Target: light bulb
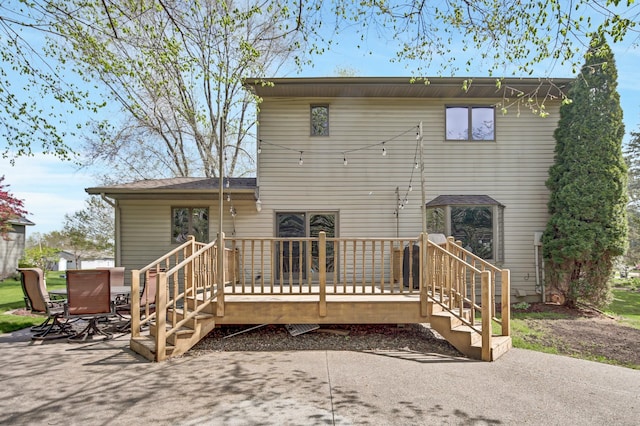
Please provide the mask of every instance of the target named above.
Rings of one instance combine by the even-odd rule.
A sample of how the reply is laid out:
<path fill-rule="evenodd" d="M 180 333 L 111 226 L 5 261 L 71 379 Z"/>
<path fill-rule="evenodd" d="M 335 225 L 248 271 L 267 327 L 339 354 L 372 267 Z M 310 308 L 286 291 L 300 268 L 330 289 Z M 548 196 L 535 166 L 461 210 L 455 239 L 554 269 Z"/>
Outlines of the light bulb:
<path fill-rule="evenodd" d="M 387 154 L 387 152 L 383 141 L 382 146 L 382 156 L 386 156 Z"/>
<path fill-rule="evenodd" d="M 230 202 L 231 200 L 230 194 L 227 194 L 227 202 Z"/>
<path fill-rule="evenodd" d="M 419 165 L 417 161 L 416 161 L 414 165 L 414 168 L 417 169 L 419 168 Z"/>
<path fill-rule="evenodd" d="M 410 184 L 408 189 L 410 193 L 412 190 L 412 185 L 411 186 Z"/>
<path fill-rule="evenodd" d="M 346 166 L 348 165 L 348 160 L 346 158 L 346 154 L 343 158 L 343 165 Z"/>
<path fill-rule="evenodd" d="M 260 154 L 261 154 L 261 145 L 262 144 L 258 145 L 257 153 Z"/>
<path fill-rule="evenodd" d="M 298 164 L 301 166 L 302 166 L 304 162 L 302 157 L 303 153 L 303 151 L 300 151 L 300 155 Z"/>
<path fill-rule="evenodd" d="M 227 178 L 225 187 L 228 188 L 230 187 L 230 180 L 231 179 Z"/>

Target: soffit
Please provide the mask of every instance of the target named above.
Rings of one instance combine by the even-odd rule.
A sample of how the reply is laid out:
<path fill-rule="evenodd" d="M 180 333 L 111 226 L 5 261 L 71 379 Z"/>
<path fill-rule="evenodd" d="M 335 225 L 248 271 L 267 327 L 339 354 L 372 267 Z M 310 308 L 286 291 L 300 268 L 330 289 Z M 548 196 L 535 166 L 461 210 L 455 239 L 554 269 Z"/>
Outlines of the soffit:
<path fill-rule="evenodd" d="M 280 78 L 260 80 L 256 79 L 245 79 L 245 86 L 251 88 L 255 94 L 263 98 L 274 97 L 308 97 L 313 98 L 332 97 L 353 97 L 438 98 L 477 98 L 516 97 L 519 92 L 530 93 L 536 91 L 542 95 L 549 93 L 554 96 L 559 96 L 562 89 L 565 93 L 572 79 L 562 78 L 554 79 L 520 78 L 502 79 L 500 88 L 497 87 L 495 78 L 446 78 L 440 77 L 430 79 L 428 85 L 421 81 L 412 84 L 409 77 L 339 77 L 329 78 Z M 462 89 L 465 80 L 472 80 L 467 92 Z M 263 85 L 262 80 L 273 84 Z"/>

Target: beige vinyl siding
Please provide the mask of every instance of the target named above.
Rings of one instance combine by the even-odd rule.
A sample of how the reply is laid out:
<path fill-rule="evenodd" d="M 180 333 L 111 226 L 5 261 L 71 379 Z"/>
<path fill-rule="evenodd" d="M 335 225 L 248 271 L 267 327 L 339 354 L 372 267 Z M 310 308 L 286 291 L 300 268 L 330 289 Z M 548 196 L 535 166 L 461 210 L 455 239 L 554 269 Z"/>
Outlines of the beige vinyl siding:
<path fill-rule="evenodd" d="M 263 210 L 257 216 L 262 224 L 265 216 L 273 221 L 275 211 L 338 211 L 340 237 L 416 237 L 421 230 L 421 213 L 420 170 L 414 170 L 417 124 L 423 122 L 426 201 L 445 194 L 474 195 L 488 195 L 504 205 L 504 267 L 511 269 L 513 286 L 534 296 L 535 286 L 534 232 L 543 230 L 546 225 L 548 192 L 545 186 L 548 170 L 553 160 L 554 141 L 553 134 L 558 118 L 558 108 L 552 105 L 547 106 L 550 117 L 542 119 L 526 111 L 519 115 L 511 110 L 506 116 L 496 112 L 496 140 L 487 142 L 445 141 L 445 104 L 461 105 L 461 99 L 441 100 L 406 98 L 266 98 L 260 108 L 259 137 L 263 142 L 258 161 L 258 178 Z M 311 104 L 329 104 L 330 137 L 309 137 L 309 108 Z M 396 187 L 403 199 L 413 173 L 413 191 L 409 193 L 409 204 L 395 216 L 397 204 Z M 408 130 L 407 134 L 385 143 L 387 155 L 383 157 L 381 145 L 346 154 L 348 166 L 343 166 L 343 152 L 376 144 L 395 137 Z M 467 104 L 488 105 L 497 103 L 495 99 L 472 99 Z M 304 165 L 298 166 L 299 151 L 303 151 Z"/>
<path fill-rule="evenodd" d="M 209 207 L 209 241 L 217 239 L 218 225 L 218 207 L 217 200 L 205 201 L 186 201 L 178 199 L 172 200 L 119 200 L 120 214 L 120 233 L 122 252 L 122 265 L 129 270 L 142 268 L 179 245 L 171 242 L 171 207 Z M 237 212 L 235 220 L 235 230 L 237 236 L 272 236 L 272 221 L 268 215 L 259 216 L 255 208 L 255 203 L 251 201 L 231 201 Z M 232 236 L 234 232 L 234 222 L 229 211 L 230 203 L 225 201 L 223 222 L 225 235 Z M 130 279 L 130 274 L 126 274 L 127 283 Z"/>

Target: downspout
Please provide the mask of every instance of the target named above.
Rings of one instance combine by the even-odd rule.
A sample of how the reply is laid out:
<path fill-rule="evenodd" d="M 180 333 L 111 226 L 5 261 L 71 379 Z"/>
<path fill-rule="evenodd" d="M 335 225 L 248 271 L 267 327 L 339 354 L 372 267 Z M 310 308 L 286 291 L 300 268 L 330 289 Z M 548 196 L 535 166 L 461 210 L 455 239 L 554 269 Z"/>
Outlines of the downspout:
<path fill-rule="evenodd" d="M 121 230 L 120 207 L 118 202 L 116 199 L 115 201 L 108 198 L 105 193 L 99 193 L 102 200 L 114 208 L 114 238 L 115 254 L 114 252 L 115 264 L 117 266 L 121 266 L 121 237 L 120 228 Z"/>

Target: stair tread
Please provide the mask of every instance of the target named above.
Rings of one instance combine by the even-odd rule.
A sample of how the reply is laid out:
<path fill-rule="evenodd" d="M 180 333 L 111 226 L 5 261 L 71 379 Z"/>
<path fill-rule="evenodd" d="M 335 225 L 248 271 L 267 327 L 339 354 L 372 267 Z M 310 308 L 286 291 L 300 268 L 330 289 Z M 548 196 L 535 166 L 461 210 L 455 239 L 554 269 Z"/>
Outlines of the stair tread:
<path fill-rule="evenodd" d="M 197 319 L 207 319 L 214 318 L 215 316 L 211 314 L 207 313 L 205 313 L 199 312 L 201 313 L 196 314 L 194 318 Z M 184 310 L 182 309 L 175 309 L 175 312 L 176 312 L 180 315 L 184 315 Z M 174 309 L 172 308 L 168 310 L 171 312 L 174 311 Z"/>
<path fill-rule="evenodd" d="M 131 340 L 135 341 L 145 346 L 150 349 L 152 349 L 155 353 L 155 341 L 152 336 L 140 336 L 136 337 L 132 337 Z M 167 344 L 165 349 L 170 349 L 174 348 L 174 346 L 169 344 Z"/>
<path fill-rule="evenodd" d="M 511 336 L 492 335 L 492 348 L 495 348 L 501 346 L 501 345 L 506 343 L 511 340 Z M 481 348 L 482 345 L 480 341 L 480 343 L 476 343 L 471 345 L 471 346 L 479 348 Z"/>

